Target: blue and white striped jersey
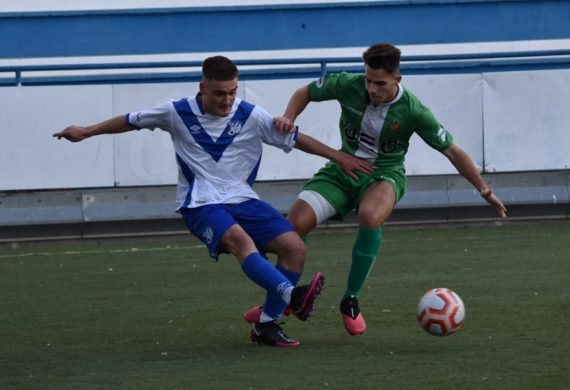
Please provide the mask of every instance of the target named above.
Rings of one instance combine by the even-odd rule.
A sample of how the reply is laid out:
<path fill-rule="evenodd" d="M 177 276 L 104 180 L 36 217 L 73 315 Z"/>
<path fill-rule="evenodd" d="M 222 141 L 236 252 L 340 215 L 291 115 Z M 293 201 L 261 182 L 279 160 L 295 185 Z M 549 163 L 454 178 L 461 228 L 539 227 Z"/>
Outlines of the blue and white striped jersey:
<path fill-rule="evenodd" d="M 275 146 L 289 153 L 297 140 L 297 133 L 291 134 L 281 133 L 274 128 L 272 117 L 262 108 L 236 98 L 230 114 L 226 118 L 204 112 L 198 99 L 199 94 L 194 97 L 169 102 L 154 108 L 137 112 L 132 112 L 127 115 L 128 122 L 138 129 L 145 128 L 153 130 L 159 128 L 170 133 L 173 142 L 179 172 L 178 177 L 177 198 L 178 208 L 194 208 L 209 204 L 238 203 L 251 199 L 259 199 L 258 195 L 251 187 L 255 181 L 262 154 L 262 143 Z"/>

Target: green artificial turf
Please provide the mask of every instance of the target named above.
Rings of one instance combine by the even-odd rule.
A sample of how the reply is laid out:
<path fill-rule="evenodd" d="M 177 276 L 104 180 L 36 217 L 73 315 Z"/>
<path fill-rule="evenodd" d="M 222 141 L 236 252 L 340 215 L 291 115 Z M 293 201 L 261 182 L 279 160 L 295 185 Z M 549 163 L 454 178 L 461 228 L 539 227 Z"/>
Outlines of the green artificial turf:
<path fill-rule="evenodd" d="M 215 264 L 197 240 L 166 242 L 61 245 L 0 250 L 0 389 L 291 389 L 310 388 L 365 389 L 567 389 L 570 384 L 570 287 L 570 222 L 542 224 L 406 229 L 386 228 L 380 254 L 361 297 L 361 308 L 370 329 L 362 336 L 349 336 L 344 330 L 338 308 L 345 284 L 354 233 L 311 234 L 304 282 L 317 270 L 326 274 L 326 286 L 313 317 L 305 323 L 285 316 L 285 332 L 303 343 L 299 348 L 280 348 L 252 345 L 249 340 L 249 326 L 242 318 L 243 311 L 263 301 L 263 291 L 244 276 L 236 260 L 226 254 Z M 437 287 L 449 287 L 460 295 L 467 306 L 464 327 L 449 337 L 434 337 L 424 332 L 415 321 L 415 305 L 424 291 Z"/>

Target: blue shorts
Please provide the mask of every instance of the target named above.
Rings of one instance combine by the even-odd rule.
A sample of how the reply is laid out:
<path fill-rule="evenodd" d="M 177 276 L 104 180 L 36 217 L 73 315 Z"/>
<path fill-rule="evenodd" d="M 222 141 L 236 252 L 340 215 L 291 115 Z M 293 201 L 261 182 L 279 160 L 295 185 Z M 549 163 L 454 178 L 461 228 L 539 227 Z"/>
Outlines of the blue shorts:
<path fill-rule="evenodd" d="M 207 247 L 211 257 L 217 260 L 220 253 L 219 245 L 222 237 L 232 225 L 239 224 L 253 240 L 258 250 L 263 251 L 264 246 L 283 233 L 294 231 L 292 226 L 280 213 L 267 203 L 256 199 L 252 199 L 238 204 L 217 204 L 207 205 L 196 208 L 183 208 L 179 210 L 182 215 L 186 225 L 192 234 L 201 240 Z"/>

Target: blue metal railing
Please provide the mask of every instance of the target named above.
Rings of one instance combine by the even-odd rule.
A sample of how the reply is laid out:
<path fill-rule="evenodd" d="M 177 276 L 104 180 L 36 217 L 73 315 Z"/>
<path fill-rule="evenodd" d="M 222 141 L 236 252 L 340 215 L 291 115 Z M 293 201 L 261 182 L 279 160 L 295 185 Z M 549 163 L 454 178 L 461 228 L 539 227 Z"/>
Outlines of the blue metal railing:
<path fill-rule="evenodd" d="M 199 80 L 201 61 L 147 61 L 140 62 L 53 64 L 17 65 L 0 66 L 0 74 L 14 74 L 0 79 L 1 86 L 27 85 L 74 84 L 186 81 Z M 403 74 L 473 72 L 536 69 L 570 68 L 570 49 L 557 50 L 450 54 L 417 55 L 403 56 L 401 66 Z M 319 58 L 246 59 L 233 61 L 240 67 L 241 78 L 278 78 L 314 76 L 321 76 L 328 72 L 363 70 L 361 57 L 326 57 Z M 75 75 L 68 74 L 72 71 L 142 70 L 147 69 L 146 73 L 110 73 Z M 33 72 L 58 72 L 58 75 L 27 75 Z M 167 68 L 180 70 L 176 72 L 163 72 Z"/>

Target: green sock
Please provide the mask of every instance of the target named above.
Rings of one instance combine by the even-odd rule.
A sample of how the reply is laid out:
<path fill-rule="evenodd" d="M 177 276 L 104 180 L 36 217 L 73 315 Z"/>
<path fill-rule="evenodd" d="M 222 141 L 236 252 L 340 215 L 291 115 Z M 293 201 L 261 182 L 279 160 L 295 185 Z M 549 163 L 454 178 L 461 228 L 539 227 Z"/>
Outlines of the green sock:
<path fill-rule="evenodd" d="M 356 239 L 353 247 L 351 268 L 348 277 L 347 288 L 343 297 L 343 300 L 351 295 L 358 297 L 374 263 L 381 244 L 382 234 L 381 228 L 373 228 L 359 227 Z"/>

